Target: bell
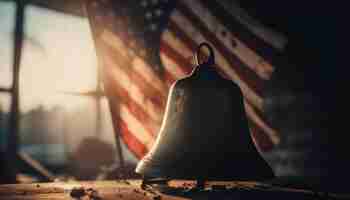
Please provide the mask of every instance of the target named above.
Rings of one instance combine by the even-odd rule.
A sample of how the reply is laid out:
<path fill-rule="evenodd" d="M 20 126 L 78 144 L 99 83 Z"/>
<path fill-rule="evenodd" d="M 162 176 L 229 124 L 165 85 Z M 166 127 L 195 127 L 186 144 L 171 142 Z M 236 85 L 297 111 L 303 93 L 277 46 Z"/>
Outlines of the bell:
<path fill-rule="evenodd" d="M 189 76 L 175 82 L 170 89 L 164 117 L 161 128 L 155 143 L 149 152 L 137 165 L 136 172 L 150 179 L 154 178 L 198 180 L 252 180 L 259 181 L 273 178 L 274 174 L 271 168 L 258 152 L 251 138 L 245 113 L 242 94 L 240 89 L 236 84 L 229 80 L 224 79 L 218 74 L 214 68 L 214 56 L 212 48 L 206 43 L 199 44 L 196 54 L 197 66 Z M 198 56 L 202 47 L 206 47 L 209 51 L 209 55 L 207 61 L 199 65 Z"/>

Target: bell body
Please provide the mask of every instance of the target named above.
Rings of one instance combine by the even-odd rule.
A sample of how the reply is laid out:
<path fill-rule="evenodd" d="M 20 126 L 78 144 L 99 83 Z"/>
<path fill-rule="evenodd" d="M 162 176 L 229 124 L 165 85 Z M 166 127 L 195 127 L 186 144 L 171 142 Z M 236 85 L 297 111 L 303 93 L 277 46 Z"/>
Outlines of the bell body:
<path fill-rule="evenodd" d="M 245 113 L 242 94 L 238 86 L 231 81 L 221 78 L 219 74 L 210 66 L 198 66 L 191 75 L 174 83 L 171 88 L 169 94 L 165 113 L 161 128 L 156 141 L 149 153 L 137 165 L 136 172 L 145 176 L 145 177 L 179 179 L 228 180 L 262 180 L 269 179 L 274 177 L 272 170 L 256 149 L 256 148 L 251 138 Z"/>

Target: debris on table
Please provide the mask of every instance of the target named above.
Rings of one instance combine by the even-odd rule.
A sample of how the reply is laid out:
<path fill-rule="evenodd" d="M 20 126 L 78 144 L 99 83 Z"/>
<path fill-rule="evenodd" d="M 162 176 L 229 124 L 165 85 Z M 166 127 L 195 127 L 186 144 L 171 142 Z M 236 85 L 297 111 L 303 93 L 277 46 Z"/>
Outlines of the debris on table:
<path fill-rule="evenodd" d="M 84 196 L 86 195 L 85 189 L 82 187 L 78 188 L 73 188 L 70 193 L 70 195 L 72 198 L 79 199 Z"/>
<path fill-rule="evenodd" d="M 100 200 L 101 198 L 98 193 L 96 189 L 95 191 L 93 188 L 84 189 L 86 188 L 80 187 L 78 188 L 73 188 L 70 193 L 70 196 L 75 199 L 79 200 L 84 197 L 88 197 L 89 200 Z"/>
<path fill-rule="evenodd" d="M 281 187 L 265 185 L 261 183 L 251 182 L 208 182 L 205 189 L 197 189 L 190 190 L 197 187 L 189 182 L 180 180 L 175 180 L 164 186 L 160 185 L 148 186 L 145 191 L 140 188 L 141 180 L 128 180 L 130 185 L 115 181 L 89 181 L 71 182 L 67 183 L 63 182 L 58 182 L 34 184 L 18 184 L 0 185 L 0 200 L 17 200 L 21 199 L 32 200 L 46 200 L 50 199 L 71 200 L 169 200 L 202 199 L 210 200 L 223 199 L 288 199 L 303 199 L 307 200 L 312 199 L 323 199 L 346 200 L 350 199 L 350 194 L 339 193 L 340 194 Z M 256 186 L 263 185 L 260 187 Z"/>
<path fill-rule="evenodd" d="M 161 200 L 161 196 L 159 195 L 157 195 L 153 197 L 153 200 Z"/>

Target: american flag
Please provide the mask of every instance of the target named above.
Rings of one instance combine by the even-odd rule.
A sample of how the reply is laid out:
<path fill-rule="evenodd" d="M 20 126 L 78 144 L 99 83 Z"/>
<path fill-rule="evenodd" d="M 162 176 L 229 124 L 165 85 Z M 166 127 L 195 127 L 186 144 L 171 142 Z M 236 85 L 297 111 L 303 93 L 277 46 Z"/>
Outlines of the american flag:
<path fill-rule="evenodd" d="M 194 67 L 193 54 L 199 43 L 207 42 L 214 47 L 216 59 L 216 68 L 225 78 L 230 79 L 239 85 L 245 97 L 245 108 L 253 139 L 261 151 L 270 151 L 280 140 L 279 133 L 266 122 L 262 109 L 263 99 L 262 92 L 264 84 L 268 80 L 275 69 L 273 65 L 286 43 L 286 38 L 264 27 L 245 13 L 237 4 L 231 1 L 195 0 L 180 0 L 176 1 L 164 0 L 90 0 L 85 3 L 97 52 L 99 63 L 102 67 L 102 76 L 105 91 L 109 101 L 115 130 L 121 137 L 127 146 L 138 158 L 142 158 L 148 151 L 154 142 L 161 125 L 169 88 L 174 81 L 183 77 L 190 73 Z"/>

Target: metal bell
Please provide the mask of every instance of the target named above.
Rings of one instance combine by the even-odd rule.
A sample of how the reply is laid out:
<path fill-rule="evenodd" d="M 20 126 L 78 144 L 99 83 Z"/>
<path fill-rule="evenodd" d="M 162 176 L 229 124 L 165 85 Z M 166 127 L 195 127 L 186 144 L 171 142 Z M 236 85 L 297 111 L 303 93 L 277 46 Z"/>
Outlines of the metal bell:
<path fill-rule="evenodd" d="M 214 54 L 212 49 L 206 42 L 199 45 L 196 54 L 197 66 L 189 76 L 175 82 L 170 89 L 165 113 L 161 128 L 155 143 L 149 152 L 137 165 L 136 172 L 146 177 L 153 178 L 178 179 L 209 180 L 264 180 L 273 178 L 274 176 L 272 169 L 261 156 L 257 150 L 251 138 L 245 113 L 242 94 L 240 89 L 236 84 L 229 80 L 224 79 L 218 74 L 214 68 Z M 206 47 L 209 51 L 209 56 L 206 62 L 199 64 L 198 56 L 202 47 Z"/>

